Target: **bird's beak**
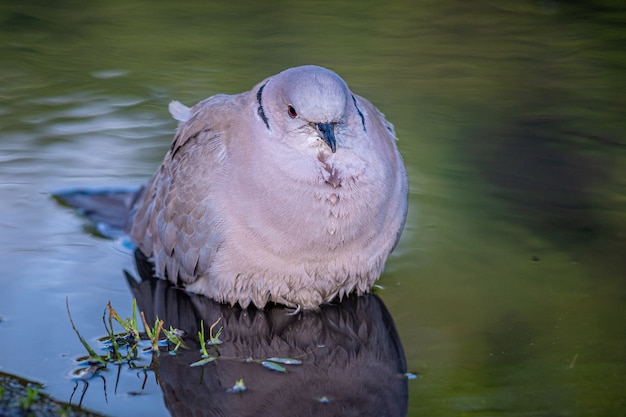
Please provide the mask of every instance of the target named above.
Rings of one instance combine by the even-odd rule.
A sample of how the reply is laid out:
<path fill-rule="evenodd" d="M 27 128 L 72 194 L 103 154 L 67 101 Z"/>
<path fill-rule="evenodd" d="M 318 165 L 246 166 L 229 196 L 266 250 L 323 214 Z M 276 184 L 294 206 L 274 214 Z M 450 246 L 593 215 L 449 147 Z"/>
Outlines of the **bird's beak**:
<path fill-rule="evenodd" d="M 332 153 L 336 153 L 336 142 L 334 133 L 334 129 L 335 123 L 319 123 L 315 125 L 317 129 L 320 134 L 321 138 L 331 149 Z"/>

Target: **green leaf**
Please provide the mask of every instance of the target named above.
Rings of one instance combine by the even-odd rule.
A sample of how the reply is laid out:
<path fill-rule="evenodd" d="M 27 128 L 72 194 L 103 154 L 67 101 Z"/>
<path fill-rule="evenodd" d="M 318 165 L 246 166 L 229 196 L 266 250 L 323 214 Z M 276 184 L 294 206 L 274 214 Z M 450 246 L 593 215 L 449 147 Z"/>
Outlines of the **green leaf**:
<path fill-rule="evenodd" d="M 291 358 L 283 358 L 271 357 L 273 358 L 268 358 L 265 360 L 288 365 L 298 365 L 302 364 L 302 361 L 300 360 L 295 359 Z"/>
<path fill-rule="evenodd" d="M 106 362 L 101 356 L 97 355 L 91 347 L 81 335 L 75 325 L 72 318 L 69 307 L 69 302 L 66 296 L 66 307 L 69 318 L 72 328 L 85 348 L 88 352 L 90 359 L 98 362 L 106 366 Z"/>
<path fill-rule="evenodd" d="M 265 360 L 261 362 L 262 365 L 267 368 L 272 370 L 284 373 L 288 373 L 285 367 L 275 362 L 269 361 L 270 360 Z"/>
<path fill-rule="evenodd" d="M 212 356 L 209 356 L 191 364 L 190 367 L 192 367 L 201 366 L 211 362 L 215 361 L 216 358 Z"/>

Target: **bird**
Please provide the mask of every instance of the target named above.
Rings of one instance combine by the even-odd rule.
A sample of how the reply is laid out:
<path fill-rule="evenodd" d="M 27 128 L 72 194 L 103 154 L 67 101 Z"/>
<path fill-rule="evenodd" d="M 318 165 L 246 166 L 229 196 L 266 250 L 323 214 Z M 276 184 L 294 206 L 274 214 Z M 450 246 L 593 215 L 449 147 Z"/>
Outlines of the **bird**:
<path fill-rule="evenodd" d="M 405 165 L 397 147 L 394 127 L 370 101 L 351 92 L 345 81 L 333 71 L 319 66 L 306 65 L 287 69 L 260 82 L 249 91 L 234 95 L 218 94 L 201 101 L 190 108 L 176 101 L 170 102 L 169 111 L 179 123 L 171 146 L 156 172 L 131 202 L 124 228 L 140 251 L 153 261 L 155 276 L 167 279 L 191 292 L 204 295 L 220 303 L 261 308 L 270 303 L 301 309 L 311 309 L 353 293 L 366 294 L 382 273 L 386 260 L 398 242 L 407 217 L 408 179 Z"/>

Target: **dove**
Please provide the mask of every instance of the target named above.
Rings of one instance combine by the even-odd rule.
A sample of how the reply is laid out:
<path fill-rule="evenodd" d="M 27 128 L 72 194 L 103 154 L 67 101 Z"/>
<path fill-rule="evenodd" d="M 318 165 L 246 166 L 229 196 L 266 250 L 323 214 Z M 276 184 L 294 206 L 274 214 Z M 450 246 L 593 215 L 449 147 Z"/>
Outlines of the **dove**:
<path fill-rule="evenodd" d="M 234 95 L 217 94 L 189 108 L 175 100 L 168 108 L 179 124 L 171 146 L 153 177 L 135 196 L 125 227 L 141 252 L 153 261 L 156 276 L 167 279 L 193 293 L 201 294 L 221 303 L 262 308 L 270 302 L 300 309 L 314 309 L 325 303 L 352 293 L 366 294 L 381 274 L 387 259 L 399 240 L 407 214 L 408 180 L 403 160 L 397 148 L 394 128 L 371 102 L 351 92 L 345 81 L 333 71 L 318 66 L 309 65 L 291 68 L 263 80 L 247 92 Z"/>

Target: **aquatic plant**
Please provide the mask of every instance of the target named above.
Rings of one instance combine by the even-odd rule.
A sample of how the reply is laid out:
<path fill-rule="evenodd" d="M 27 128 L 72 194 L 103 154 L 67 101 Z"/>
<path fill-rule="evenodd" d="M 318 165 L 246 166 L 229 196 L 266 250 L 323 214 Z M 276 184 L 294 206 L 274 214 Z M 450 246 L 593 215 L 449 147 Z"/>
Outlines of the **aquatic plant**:
<path fill-rule="evenodd" d="M 39 387 L 34 385 L 27 385 L 25 396 L 21 397 L 19 401 L 19 406 L 25 410 L 29 410 L 38 398 L 39 394 Z"/>
<path fill-rule="evenodd" d="M 106 367 L 106 360 L 99 355 L 98 356 L 92 347 L 91 347 L 81 335 L 74 323 L 71 314 L 69 307 L 69 302 L 66 296 L 66 307 L 68 315 L 72 328 L 83 345 L 87 351 L 89 356 L 90 360 L 101 364 Z"/>
<path fill-rule="evenodd" d="M 170 326 L 169 330 L 164 328 L 163 327 L 162 331 L 165 335 L 167 339 L 167 343 L 169 343 L 175 347 L 168 352 L 171 354 L 177 354 L 179 348 L 187 348 L 182 338 L 185 334 L 185 331 L 177 328 Z M 164 346 L 164 342 L 159 345 Z"/>
<path fill-rule="evenodd" d="M 101 373 L 110 364 L 117 366 L 116 393 L 122 366 L 144 373 L 142 388 L 144 388 L 150 372 L 154 372 L 158 384 L 160 380 L 158 371 L 160 351 L 165 351 L 171 354 L 178 354 L 180 349 L 189 349 L 184 341 L 186 334 L 183 330 L 170 326 L 166 329 L 164 321 L 156 317 L 153 325 L 149 324 L 143 311 L 139 311 L 145 332 L 138 331 L 137 304 L 133 299 L 131 316 L 123 319 L 108 301 L 102 319 L 106 335 L 98 340 L 106 354 L 100 354 L 88 343 L 75 326 L 69 307 L 69 302 L 66 298 L 66 307 L 72 328 L 89 355 L 81 360 L 81 367 L 73 372 L 75 384 L 70 403 L 80 383 L 84 385 L 79 401 L 81 405 L 90 381 L 95 378 L 103 379 L 105 400 L 107 396 L 106 379 Z M 270 370 L 281 373 L 287 373 L 288 366 L 299 365 L 303 362 L 299 359 L 275 357 L 262 358 L 240 357 L 226 357 L 220 354 L 219 345 L 225 342 L 221 339 L 224 327 L 218 326 L 222 319 L 220 317 L 211 324 L 207 331 L 203 320 L 200 321 L 200 329 L 197 333 L 201 358 L 188 366 L 198 367 L 217 361 L 228 361 L 257 363 Z M 242 378 L 226 391 L 242 393 L 247 389 Z M 150 363 L 143 362 L 146 358 L 140 354 L 151 351 Z M 115 329 L 115 322 L 121 329 Z"/>
<path fill-rule="evenodd" d="M 202 359 L 191 364 L 192 367 L 199 366 L 212 362 L 217 359 L 217 357 L 209 354 L 206 346 L 214 346 L 216 353 L 219 357 L 219 352 L 216 346 L 222 343 L 219 337 L 222 331 L 222 327 L 220 327 L 214 336 L 213 332 L 215 328 L 221 319 L 222 318 L 218 318 L 209 328 L 209 339 L 207 342 L 205 336 L 204 321 L 201 321 L 201 329 L 198 333 L 198 337 L 201 347 Z"/>
<path fill-rule="evenodd" d="M 148 324 L 145 318 L 143 311 L 142 310 L 141 315 L 145 330 L 152 347 L 152 351 L 158 354 L 159 350 L 159 335 L 162 329 L 164 324 L 163 320 L 159 320 L 157 315 L 154 326 L 151 328 Z"/>

